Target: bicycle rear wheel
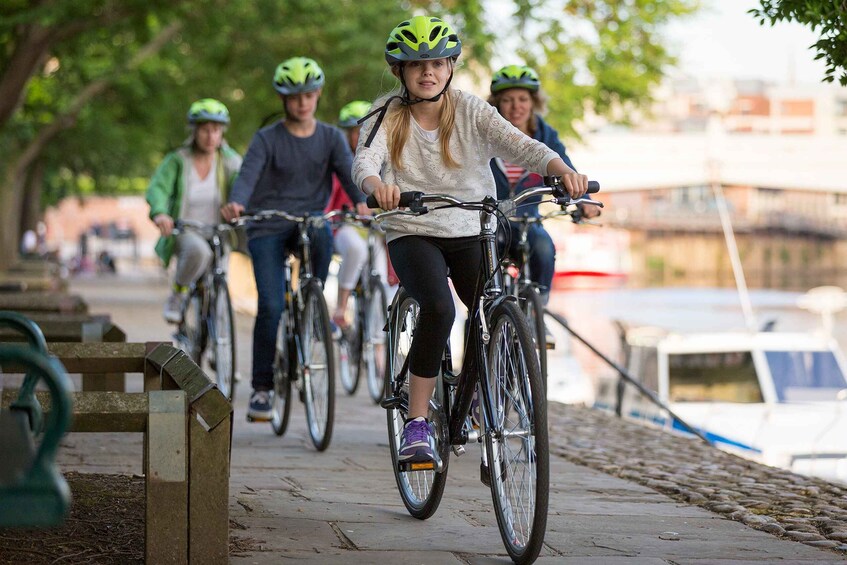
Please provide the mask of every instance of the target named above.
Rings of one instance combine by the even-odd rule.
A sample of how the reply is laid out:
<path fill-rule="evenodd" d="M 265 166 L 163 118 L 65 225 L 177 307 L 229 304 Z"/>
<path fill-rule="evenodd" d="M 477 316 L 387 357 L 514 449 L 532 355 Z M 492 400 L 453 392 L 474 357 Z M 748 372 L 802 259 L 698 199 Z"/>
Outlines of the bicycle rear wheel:
<path fill-rule="evenodd" d="M 304 308 L 301 314 L 299 329 L 300 345 L 303 355 L 303 375 L 304 399 L 309 433 L 314 445 L 318 451 L 324 451 L 329 445 L 333 431 L 334 417 L 335 383 L 334 357 L 329 314 L 320 284 L 313 279 L 303 290 L 303 300 Z"/>
<path fill-rule="evenodd" d="M 430 404 L 429 420 L 435 426 L 438 449 L 443 464 L 441 473 L 433 470 L 400 471 L 398 457 L 400 443 L 408 408 L 408 387 L 407 374 L 403 379 L 403 385 L 397 389 L 397 379 L 406 361 L 416 325 L 419 308 L 417 302 L 400 289 L 392 305 L 390 337 L 386 375 L 386 395 L 393 395 L 399 392 L 399 400 L 387 409 L 387 420 L 390 450 L 392 459 L 392 467 L 401 497 L 410 515 L 423 520 L 433 515 L 439 506 L 446 482 L 449 447 L 446 437 L 446 428 L 447 424 L 443 409 L 444 390 L 440 375 Z"/>
<path fill-rule="evenodd" d="M 549 460 L 545 394 L 536 357 L 531 353 L 534 348 L 526 320 L 514 303 L 505 302 L 496 306 L 490 318 L 491 336 L 487 374 L 488 400 L 482 404 L 489 417 L 484 420 L 493 423 L 494 428 L 485 430 L 485 444 L 491 482 L 491 489 L 498 525 L 507 551 L 515 563 L 526 564 L 534 562 L 540 552 L 545 535 L 549 490 Z"/>
<path fill-rule="evenodd" d="M 385 375 L 385 327 L 387 312 L 387 301 L 385 289 L 378 276 L 373 276 L 368 279 L 370 297 L 366 304 L 361 335 L 360 361 L 357 367 L 361 378 L 366 380 L 371 398 L 375 403 L 379 403 L 384 395 Z"/>
<path fill-rule="evenodd" d="M 520 291 L 520 297 L 522 300 L 522 308 L 526 317 L 540 366 L 542 380 L 546 391 L 547 377 L 547 351 L 546 332 L 544 320 L 544 305 L 540 295 L 534 287 L 529 286 Z"/>
<path fill-rule="evenodd" d="M 217 385 L 222 394 L 231 402 L 235 399 L 235 382 L 234 378 L 235 366 L 235 341 L 234 320 L 231 302 L 227 282 L 220 277 L 214 281 L 214 315 L 210 320 L 210 338 L 212 347 L 209 358 L 210 364 L 215 373 Z"/>
<path fill-rule="evenodd" d="M 274 374 L 274 396 L 272 404 L 272 411 L 271 424 L 276 435 L 281 436 L 286 432 L 289 421 L 292 401 L 291 396 L 291 383 L 290 372 L 296 365 L 291 364 L 292 354 L 290 338 L 286 329 L 286 319 L 287 313 L 283 313 L 278 329 L 273 368 Z"/>

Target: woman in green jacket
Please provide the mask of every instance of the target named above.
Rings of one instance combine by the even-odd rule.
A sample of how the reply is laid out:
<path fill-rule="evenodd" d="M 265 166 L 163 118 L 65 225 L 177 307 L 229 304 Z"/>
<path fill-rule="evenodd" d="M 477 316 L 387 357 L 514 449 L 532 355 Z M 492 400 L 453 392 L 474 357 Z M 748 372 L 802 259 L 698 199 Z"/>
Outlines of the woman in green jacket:
<path fill-rule="evenodd" d="M 180 323 L 188 288 L 206 271 L 212 259 L 212 251 L 207 241 L 195 232 L 184 232 L 175 237 L 172 233 L 175 219 L 185 218 L 211 225 L 220 223 L 220 206 L 227 202 L 229 193 L 242 161 L 241 156 L 227 145 L 222 136 L 230 120 L 226 106 L 215 99 L 202 99 L 191 105 L 187 117 L 192 133 L 186 144 L 166 156 L 155 172 L 148 187 L 146 198 L 150 208 L 150 217 L 160 230 L 161 236 L 156 246 L 156 252 L 166 268 L 174 254 L 177 260 L 172 292 L 165 305 L 164 316 L 169 323 Z"/>

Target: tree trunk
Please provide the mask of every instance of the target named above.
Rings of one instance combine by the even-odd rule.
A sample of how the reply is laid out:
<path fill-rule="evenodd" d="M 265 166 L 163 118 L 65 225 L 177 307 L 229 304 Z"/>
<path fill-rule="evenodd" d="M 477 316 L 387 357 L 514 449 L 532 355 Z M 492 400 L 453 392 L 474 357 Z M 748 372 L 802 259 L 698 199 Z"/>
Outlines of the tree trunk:
<path fill-rule="evenodd" d="M 55 36 L 55 30 L 34 24 L 25 27 L 25 31 L 10 58 L 9 63 L 0 80 L 0 128 L 11 117 L 21 100 L 25 87 L 35 70 L 43 60 Z"/>
<path fill-rule="evenodd" d="M 42 214 L 41 205 L 41 200 L 45 171 L 44 161 L 40 158 L 30 169 L 27 179 L 23 195 L 20 232 L 20 236 L 27 230 L 36 230 Z"/>
<path fill-rule="evenodd" d="M 70 104 L 66 113 L 55 118 L 53 122 L 42 128 L 31 142 L 15 157 L 7 161 L 8 166 L 1 170 L 6 181 L 0 186 L 0 218 L 3 222 L 0 226 L 0 268 L 7 266 L 18 257 L 20 240 L 23 198 L 29 172 L 40 157 L 45 147 L 61 132 L 73 126 L 79 113 L 90 101 L 108 88 L 123 73 L 134 69 L 149 57 L 157 53 L 178 33 L 183 23 L 178 21 L 168 25 L 155 37 L 142 47 L 138 51 L 123 67 L 86 85 Z"/>
<path fill-rule="evenodd" d="M 7 189 L 0 192 L 0 268 L 7 268 L 18 259 L 20 250 L 20 228 L 21 216 L 20 212 L 24 193 L 24 176 L 14 176 L 11 172 L 13 168 L 6 171 L 4 185 Z"/>

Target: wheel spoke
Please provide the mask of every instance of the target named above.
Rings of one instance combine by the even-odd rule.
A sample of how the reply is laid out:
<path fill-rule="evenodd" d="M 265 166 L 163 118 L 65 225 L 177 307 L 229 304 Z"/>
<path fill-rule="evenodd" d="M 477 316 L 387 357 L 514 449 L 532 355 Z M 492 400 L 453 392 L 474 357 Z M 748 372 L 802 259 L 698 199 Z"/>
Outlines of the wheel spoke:
<path fill-rule="evenodd" d="M 543 537 L 544 519 L 539 517 L 539 492 L 545 493 L 542 508 L 546 511 L 547 476 L 546 472 L 546 436 L 543 444 L 545 461 L 543 490 L 539 491 L 539 474 L 536 431 L 538 413 L 530 380 L 534 378 L 535 386 L 540 385 L 540 375 L 537 371 L 530 334 L 517 309 L 502 308 L 501 315 L 494 318 L 489 369 L 489 379 L 491 408 L 495 413 L 492 420 L 496 427 L 487 434 L 486 440 L 489 451 L 489 467 L 492 479 L 492 490 L 498 515 L 498 521 L 504 541 L 513 557 L 531 547 L 533 552 L 539 550 Z M 536 523 L 540 518 L 541 526 Z"/>

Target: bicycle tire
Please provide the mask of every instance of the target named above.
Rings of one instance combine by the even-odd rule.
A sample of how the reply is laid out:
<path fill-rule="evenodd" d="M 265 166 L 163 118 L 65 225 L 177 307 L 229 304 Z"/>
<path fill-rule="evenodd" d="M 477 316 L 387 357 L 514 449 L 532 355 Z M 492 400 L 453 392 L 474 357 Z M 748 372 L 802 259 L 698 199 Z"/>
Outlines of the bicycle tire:
<path fill-rule="evenodd" d="M 345 333 L 336 343 L 337 353 L 337 362 L 336 366 L 342 387 L 348 395 L 354 395 L 358 389 L 359 383 L 358 363 L 359 359 L 358 351 L 361 346 L 361 330 L 359 326 L 361 321 L 358 313 L 361 299 L 357 293 L 353 291 L 348 302 L 348 312 L 352 309 L 354 313 L 354 329 Z"/>
<path fill-rule="evenodd" d="M 410 515 L 421 520 L 431 517 L 439 506 L 446 483 L 450 449 L 446 437 L 447 424 L 443 409 L 445 398 L 443 380 L 438 376 L 433 400 L 430 404 L 430 421 L 435 424 L 439 450 L 443 463 L 443 472 L 427 471 L 403 472 L 398 467 L 399 446 L 408 406 L 408 383 L 404 384 L 401 393 L 403 399 L 398 407 L 387 408 L 387 422 L 392 468 L 401 498 Z M 395 389 L 395 378 L 403 365 L 408 352 L 415 327 L 419 305 L 401 288 L 395 297 L 391 312 L 390 346 L 388 353 L 389 363 L 386 364 L 386 389 L 388 394 L 393 394 Z"/>
<path fill-rule="evenodd" d="M 489 346 L 487 376 L 488 398 L 482 403 L 486 414 L 492 413 L 495 430 L 486 430 L 484 435 L 492 498 L 498 525 L 506 549 L 514 562 L 521 565 L 533 563 L 541 550 L 544 540 L 549 499 L 549 459 L 545 394 L 536 357 L 528 353 L 533 347 L 530 330 L 525 317 L 514 303 L 504 302 L 495 307 L 490 317 L 491 339 Z"/>
<path fill-rule="evenodd" d="M 218 388 L 230 402 L 234 402 L 236 387 L 234 378 L 235 374 L 236 352 L 234 319 L 231 301 L 227 283 L 223 278 L 216 278 L 214 285 L 214 303 L 210 311 L 215 315 L 210 316 L 210 330 L 209 334 L 212 346 L 209 357 L 211 367 L 214 371 Z"/>
<path fill-rule="evenodd" d="M 200 286 L 195 286 L 186 300 L 182 321 L 179 325 L 178 331 L 181 341 L 178 345 L 199 367 L 202 363 L 202 355 L 205 348 L 207 328 L 204 319 L 204 293 Z"/>
<path fill-rule="evenodd" d="M 273 366 L 274 394 L 272 405 L 272 413 L 271 422 L 272 428 L 277 436 L 285 435 L 289 422 L 292 402 L 291 391 L 292 387 L 291 383 L 290 372 L 296 365 L 292 364 L 291 340 L 286 329 L 286 319 L 287 313 L 283 313 L 278 329 L 275 351 L 275 358 Z"/>
<path fill-rule="evenodd" d="M 544 320 L 544 306 L 543 301 L 536 288 L 528 286 L 521 290 L 520 294 L 522 309 L 527 318 L 528 325 L 532 336 L 539 362 L 545 392 L 547 388 L 547 353 L 546 330 Z"/>
<path fill-rule="evenodd" d="M 363 378 L 362 373 L 367 384 L 370 397 L 378 405 L 384 397 L 385 381 L 383 377 L 385 371 L 384 362 L 385 334 L 384 330 L 387 316 L 387 300 L 385 288 L 378 276 L 371 276 L 368 281 L 370 299 L 366 302 L 365 313 L 361 334 L 360 360 L 357 368 L 360 374 L 359 381 Z"/>
<path fill-rule="evenodd" d="M 318 451 L 324 451 L 330 444 L 334 422 L 335 380 L 334 357 L 330 319 L 325 299 L 320 284 L 315 280 L 311 280 L 303 290 L 303 309 L 298 330 L 303 356 L 303 374 L 304 400 L 306 407 L 306 416 L 310 438 Z"/>

